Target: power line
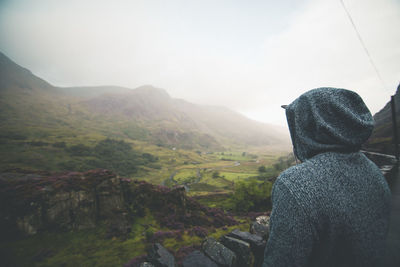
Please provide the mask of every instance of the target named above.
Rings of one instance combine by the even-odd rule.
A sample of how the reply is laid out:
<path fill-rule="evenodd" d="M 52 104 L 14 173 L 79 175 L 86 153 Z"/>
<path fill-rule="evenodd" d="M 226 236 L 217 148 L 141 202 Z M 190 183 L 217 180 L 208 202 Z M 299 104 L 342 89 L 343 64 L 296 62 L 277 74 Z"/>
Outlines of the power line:
<path fill-rule="evenodd" d="M 340 0 L 341 3 L 352 25 L 363 48 L 365 52 L 368 57 L 370 62 L 374 69 L 379 79 L 382 84 L 382 85 L 386 90 L 386 86 L 384 81 L 381 76 L 379 71 L 374 62 L 365 44 L 356 26 L 350 14 L 345 5 L 343 0 Z"/>

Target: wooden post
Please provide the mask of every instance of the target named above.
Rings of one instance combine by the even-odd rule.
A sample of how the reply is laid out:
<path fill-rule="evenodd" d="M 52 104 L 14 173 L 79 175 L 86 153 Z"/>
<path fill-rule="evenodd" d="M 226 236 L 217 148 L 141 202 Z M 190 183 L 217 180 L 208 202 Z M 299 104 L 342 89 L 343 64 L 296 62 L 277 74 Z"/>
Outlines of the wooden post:
<path fill-rule="evenodd" d="M 391 96 L 391 103 L 392 117 L 393 135 L 393 141 L 395 148 L 395 156 L 398 161 L 399 159 L 399 154 L 398 141 L 397 124 L 396 115 L 396 111 L 395 96 Z"/>

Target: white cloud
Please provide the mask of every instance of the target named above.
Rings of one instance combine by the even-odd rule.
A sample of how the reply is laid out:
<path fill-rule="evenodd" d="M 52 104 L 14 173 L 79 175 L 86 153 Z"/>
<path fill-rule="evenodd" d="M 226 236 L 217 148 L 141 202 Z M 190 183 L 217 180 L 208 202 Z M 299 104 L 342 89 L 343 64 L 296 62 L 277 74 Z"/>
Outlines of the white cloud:
<path fill-rule="evenodd" d="M 359 93 L 373 112 L 378 111 L 394 92 L 400 77 L 400 3 L 394 0 L 344 0 L 387 86 L 383 89 L 341 5 L 339 0 L 269 1 L 259 1 L 244 3 L 232 1 L 165 1 L 60 1 L 42 0 L 33 2 L 20 0 L 6 8 L 0 10 L 0 49 L 20 64 L 30 69 L 36 74 L 57 85 L 93 85 L 114 84 L 133 88 L 145 84 L 150 84 L 167 89 L 174 96 L 198 103 L 227 106 L 259 120 L 285 124 L 285 118 L 279 105 L 287 103 L 309 89 L 322 86 L 333 86 L 353 89 Z"/>

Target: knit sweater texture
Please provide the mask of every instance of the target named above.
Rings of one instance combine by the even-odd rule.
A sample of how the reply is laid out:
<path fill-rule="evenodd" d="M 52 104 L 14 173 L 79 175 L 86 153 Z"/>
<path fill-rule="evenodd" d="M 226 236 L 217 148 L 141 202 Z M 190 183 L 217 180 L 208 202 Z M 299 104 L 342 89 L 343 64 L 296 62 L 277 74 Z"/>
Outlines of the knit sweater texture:
<path fill-rule="evenodd" d="M 370 136 L 374 123 L 370 112 L 359 95 L 349 90 L 333 88 L 318 88 L 305 93 L 286 107 L 286 114 L 295 154 L 302 163 L 287 169 L 277 178 L 272 191 L 272 211 L 270 221 L 270 233 L 265 252 L 263 266 L 378 266 L 384 253 L 390 210 L 390 190 L 379 168 L 359 151 L 360 147 Z"/>

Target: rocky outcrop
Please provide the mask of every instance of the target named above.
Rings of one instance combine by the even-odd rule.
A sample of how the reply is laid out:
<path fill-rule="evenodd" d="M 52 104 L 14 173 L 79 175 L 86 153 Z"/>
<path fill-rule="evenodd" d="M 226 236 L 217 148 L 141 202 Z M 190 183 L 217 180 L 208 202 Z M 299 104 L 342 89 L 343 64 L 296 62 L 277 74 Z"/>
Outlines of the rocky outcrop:
<path fill-rule="evenodd" d="M 261 266 L 262 264 L 264 254 L 264 250 L 266 245 L 266 240 L 261 237 L 257 235 L 246 232 L 243 232 L 237 229 L 236 229 L 227 235 L 231 237 L 241 240 L 250 244 L 251 250 L 254 256 L 255 260 L 254 266 Z"/>
<path fill-rule="evenodd" d="M 196 250 L 192 252 L 185 257 L 182 264 L 183 267 L 218 267 L 218 265 L 200 251 L 198 250 Z"/>
<path fill-rule="evenodd" d="M 226 236 L 223 236 L 220 241 L 225 246 L 231 250 L 236 254 L 237 260 L 237 266 L 252 266 L 254 259 L 254 258 L 251 252 L 250 245 L 250 244 L 241 240 L 234 238 Z"/>
<path fill-rule="evenodd" d="M 250 226 L 250 233 L 257 235 L 261 237 L 266 240 L 268 240 L 269 234 L 269 217 L 267 216 L 260 216 L 256 218 L 256 221 L 252 222 Z"/>
<path fill-rule="evenodd" d="M 149 252 L 148 257 L 151 263 L 158 267 L 175 267 L 175 259 L 173 255 L 160 244 L 156 242 L 151 248 Z"/>
<path fill-rule="evenodd" d="M 188 228 L 197 230 L 195 234 L 207 234 L 201 227 L 208 226 L 219 227 L 236 224 L 235 219 L 219 209 L 205 207 L 193 199 L 187 197 L 183 186 L 171 189 L 166 187 L 153 185 L 143 181 L 133 180 L 119 177 L 111 171 L 100 169 L 84 172 L 48 173 L 44 172 L 28 173 L 22 171 L 5 173 L 0 173 L 0 236 L 13 238 L 19 233 L 31 235 L 41 231 L 62 230 L 66 231 L 93 228 L 100 224 L 107 226 L 107 237 L 120 236 L 124 238 L 129 231 L 134 218 L 145 216 L 145 211 L 151 211 L 162 227 L 179 230 Z"/>
<path fill-rule="evenodd" d="M 125 237 L 129 231 L 134 219 L 145 215 L 149 210 L 163 227 L 177 230 L 160 231 L 153 234 L 151 242 L 162 242 L 163 237 L 178 238 L 185 232 L 200 237 L 206 237 L 209 231 L 207 227 L 225 227 L 237 223 L 233 217 L 218 209 L 206 207 L 187 197 L 184 188 L 179 187 L 171 189 L 165 187 L 152 185 L 146 182 L 121 178 L 109 171 L 100 169 L 86 172 L 50 173 L 26 173 L 22 172 L 0 173 L 0 237 L 5 238 L 15 237 L 19 233 L 31 235 L 44 231 L 77 230 L 91 228 L 101 225 L 107 225 L 107 237 Z M 126 266 L 211 266 L 257 266 L 262 259 L 263 250 L 265 245 L 265 239 L 257 235 L 235 230 L 218 241 L 211 237 L 206 238 L 199 252 L 200 247 L 190 246 L 181 248 L 176 255 L 178 262 L 176 262 L 174 256 L 159 243 L 155 243 L 148 252 L 148 255 L 142 255 L 131 260 Z M 43 255 L 52 253 L 44 250 Z M 259 217 L 256 222 L 263 222 Z"/>
<path fill-rule="evenodd" d="M 94 170 L 83 173 L 73 172 L 58 174 L 38 175 L 18 173 L 9 174 L 5 173 L 0 174 L 1 206 L 1 214 L 0 221 L 2 225 L 16 225 L 21 232 L 28 234 L 33 234 L 43 230 L 77 230 L 95 227 L 98 222 L 107 218 L 107 222 L 111 225 L 117 225 L 118 230 L 129 232 L 129 227 L 122 187 L 124 182 L 111 172 L 106 170 Z"/>
<path fill-rule="evenodd" d="M 236 229 L 228 234 L 220 238 L 219 242 L 212 237 L 208 237 L 202 242 L 201 251 L 193 247 L 183 247 L 175 254 L 178 260 L 177 262 L 177 266 L 189 267 L 215 267 L 219 266 L 240 267 L 258 267 L 262 265 L 266 239 L 258 235 L 245 232 Z M 143 266 L 138 264 L 141 262 L 145 263 L 144 260 L 150 261 L 156 266 L 167 266 L 165 265 L 159 265 L 160 263 L 155 261 L 156 258 L 162 258 L 153 251 L 164 251 L 168 256 L 169 252 L 160 244 L 156 243 L 152 248 L 152 251 L 146 256 L 140 256 L 139 258 L 135 258 L 125 265 L 127 267 Z M 269 216 L 258 216 L 255 222 L 266 225 L 269 221 Z"/>
<path fill-rule="evenodd" d="M 233 267 L 237 266 L 237 263 L 236 254 L 232 251 L 211 237 L 208 237 L 204 242 L 202 246 L 203 250 L 208 257 L 209 257 L 220 266 Z"/>

